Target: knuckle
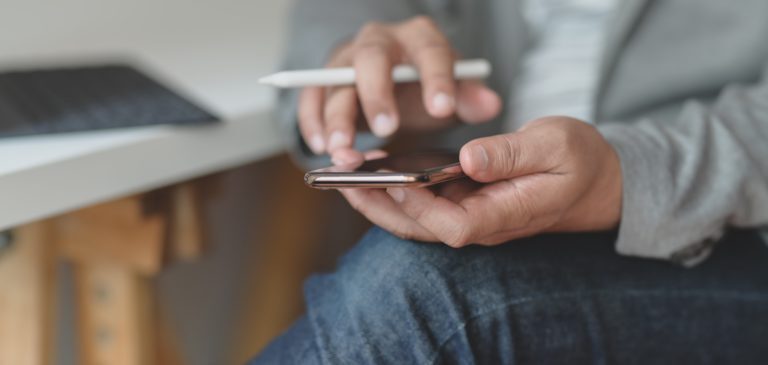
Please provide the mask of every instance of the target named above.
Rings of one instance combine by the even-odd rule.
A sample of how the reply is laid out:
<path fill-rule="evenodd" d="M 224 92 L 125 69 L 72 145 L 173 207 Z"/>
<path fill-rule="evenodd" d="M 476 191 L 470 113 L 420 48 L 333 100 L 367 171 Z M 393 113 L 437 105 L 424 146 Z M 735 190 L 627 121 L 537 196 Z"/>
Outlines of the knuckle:
<path fill-rule="evenodd" d="M 421 208 L 417 207 L 410 207 L 408 213 L 415 221 L 420 222 L 425 219 L 425 214 L 427 210 L 422 207 Z"/>
<path fill-rule="evenodd" d="M 424 77 L 428 80 L 432 82 L 437 82 L 444 83 L 446 87 L 453 86 L 454 83 L 452 74 L 443 70 L 433 70 L 429 71 L 426 71 Z"/>
<path fill-rule="evenodd" d="M 393 227 L 389 229 L 390 233 L 403 240 L 413 240 L 416 238 L 414 233 L 402 226 L 398 225 Z"/>
<path fill-rule="evenodd" d="M 445 241 L 445 244 L 453 248 L 460 248 L 466 245 L 467 241 L 461 236 L 457 236 Z"/>
<path fill-rule="evenodd" d="M 300 91 L 298 102 L 301 108 L 305 110 L 311 110 L 314 108 L 316 108 L 322 99 L 322 92 L 317 90 L 313 88 L 305 88 Z"/>
<path fill-rule="evenodd" d="M 580 149 L 584 145 L 584 141 L 581 134 L 576 130 L 580 127 L 574 125 L 564 128 L 562 128 L 561 137 L 563 148 L 565 153 L 572 157 L 573 151 Z"/>
<path fill-rule="evenodd" d="M 379 23 L 370 23 L 365 25 L 352 42 L 352 47 L 354 50 L 353 58 L 357 59 L 362 52 L 369 53 L 374 52 L 387 54 L 391 46 L 391 38 L 386 30 L 385 26 Z"/>
<path fill-rule="evenodd" d="M 386 58 L 389 53 L 389 46 L 388 42 L 383 39 L 366 39 L 357 43 L 355 47 L 356 48 L 354 56 L 353 55 L 354 62 L 359 64 L 362 61 L 368 61 L 363 58 L 376 57 L 382 57 Z"/>
<path fill-rule="evenodd" d="M 394 102 L 393 85 L 385 80 L 367 79 L 361 82 L 357 85 L 358 89 L 359 101 L 364 110 L 368 111 L 375 110 L 383 110 L 391 108 Z"/>
<path fill-rule="evenodd" d="M 326 130 L 334 130 L 345 129 L 346 125 L 351 124 L 350 118 L 346 115 L 342 113 L 334 113 L 326 116 L 326 120 L 328 121 L 328 125 Z"/>
<path fill-rule="evenodd" d="M 364 110 L 378 109 L 382 109 L 382 110 L 391 108 L 394 103 L 394 86 L 392 82 L 386 79 L 380 78 L 360 78 L 357 83 L 359 103 Z"/>
<path fill-rule="evenodd" d="M 520 164 L 524 157 L 522 155 L 522 150 L 518 142 L 513 139 L 510 135 L 504 135 L 500 144 L 500 148 L 495 149 L 496 153 L 489 158 L 495 159 L 499 161 L 498 166 L 501 173 L 513 173 Z"/>
<path fill-rule="evenodd" d="M 458 224 L 460 225 L 455 225 L 453 230 L 451 230 L 445 238 L 444 243 L 449 246 L 454 248 L 458 248 L 462 247 L 466 245 L 470 242 L 471 238 L 471 232 L 468 226 L 464 224 Z"/>
<path fill-rule="evenodd" d="M 512 219 L 508 220 L 514 229 L 518 229 L 528 227 L 531 223 L 533 219 L 532 213 L 534 210 L 532 205 L 534 200 L 530 195 L 526 194 L 524 189 L 517 187 L 517 184 L 514 179 L 509 181 L 509 183 L 516 187 L 513 190 L 514 194 L 511 199 L 507 199 L 507 211 L 511 213 L 509 214 Z"/>
<path fill-rule="evenodd" d="M 595 125 L 590 124 L 582 122 L 576 122 L 573 124 L 577 125 L 576 129 L 573 134 L 577 136 L 580 143 L 584 145 L 595 147 L 598 145 L 594 143 L 596 136 L 602 138 L 601 134 L 597 129 Z"/>
<path fill-rule="evenodd" d="M 367 23 L 362 27 L 358 33 L 358 37 L 363 37 L 377 34 L 381 33 L 385 31 L 385 25 L 380 22 L 373 21 Z"/>
<path fill-rule="evenodd" d="M 420 41 L 413 46 L 411 52 L 414 58 L 428 58 L 448 60 L 452 60 L 452 54 L 448 42 L 438 37 L 428 37 Z"/>
<path fill-rule="evenodd" d="M 383 84 L 376 84 L 372 85 L 361 85 L 360 96 L 360 102 L 361 106 L 366 112 L 379 111 L 385 111 L 390 109 L 391 101 L 393 97 L 392 92 L 383 86 Z"/>
<path fill-rule="evenodd" d="M 574 142 L 572 138 L 571 134 L 567 128 L 551 128 L 547 132 L 550 141 L 555 147 L 555 153 L 553 157 L 560 159 L 567 156 L 570 152 Z"/>
<path fill-rule="evenodd" d="M 514 209 L 517 211 L 513 214 L 516 218 L 515 223 L 516 228 L 521 229 L 525 228 L 530 227 L 533 220 L 531 213 L 531 208 L 524 204 Z"/>
<path fill-rule="evenodd" d="M 333 53 L 330 59 L 325 66 L 329 68 L 336 67 L 346 66 L 350 64 L 355 48 L 354 42 L 349 42 L 338 49 Z"/>
<path fill-rule="evenodd" d="M 436 24 L 432 18 L 428 16 L 424 15 L 420 15 L 414 17 L 410 19 L 409 23 L 414 26 L 417 27 L 422 27 L 435 29 L 437 28 Z"/>
<path fill-rule="evenodd" d="M 351 122 L 352 116 L 350 113 L 338 110 L 327 110 L 325 113 L 325 119 L 327 123 L 332 124 L 337 126 L 340 124 L 346 124 Z"/>
<path fill-rule="evenodd" d="M 539 220 L 536 232 L 543 232 L 548 230 L 557 225 L 562 219 L 565 214 L 564 212 L 557 212 L 557 213 L 544 216 Z"/>
<path fill-rule="evenodd" d="M 363 214 L 363 210 L 364 206 L 363 203 L 362 205 L 360 200 L 350 196 L 346 196 L 348 202 L 353 209 Z"/>
<path fill-rule="evenodd" d="M 529 120 L 525 123 L 525 125 L 519 130 L 535 130 L 539 128 L 543 128 L 548 122 L 550 117 L 539 117 L 541 118 L 537 118 Z"/>

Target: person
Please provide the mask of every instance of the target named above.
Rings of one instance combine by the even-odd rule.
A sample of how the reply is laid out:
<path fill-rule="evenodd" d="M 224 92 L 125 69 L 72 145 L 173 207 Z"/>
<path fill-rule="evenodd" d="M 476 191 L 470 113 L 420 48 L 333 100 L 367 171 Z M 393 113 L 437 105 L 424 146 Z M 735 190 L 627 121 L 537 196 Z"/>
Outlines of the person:
<path fill-rule="evenodd" d="M 297 157 L 308 167 L 324 163 L 318 155 L 329 154 L 334 163 L 359 163 L 364 152 L 393 140 L 422 135 L 421 147 L 450 146 L 460 150 L 461 167 L 471 179 L 427 189 L 342 189 L 350 204 L 377 226 L 341 259 L 334 273 L 312 276 L 304 286 L 308 312 L 255 359 L 254 363 L 353 364 L 376 363 L 764 363 L 768 357 L 768 252 L 758 230 L 768 224 L 768 2 L 761 0 L 716 1 L 638 0 L 391 0 L 299 0 L 295 8 L 285 68 L 352 66 L 358 75 L 355 86 L 284 91 L 280 96 L 280 118 L 292 138 Z M 451 65 L 457 58 L 487 57 L 495 67 L 487 85 L 477 81 L 454 81 Z M 420 70 L 421 82 L 394 85 L 388 73 L 393 64 L 412 63 Z"/>

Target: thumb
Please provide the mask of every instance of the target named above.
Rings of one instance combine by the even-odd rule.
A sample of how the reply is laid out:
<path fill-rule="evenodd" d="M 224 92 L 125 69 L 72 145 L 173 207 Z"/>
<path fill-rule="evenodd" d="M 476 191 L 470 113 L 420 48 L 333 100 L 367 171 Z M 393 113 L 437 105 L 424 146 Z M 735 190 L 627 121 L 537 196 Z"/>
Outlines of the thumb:
<path fill-rule="evenodd" d="M 547 163 L 549 152 L 540 137 L 526 131 L 499 135 L 472 140 L 463 146 L 460 152 L 460 163 L 463 171 L 475 181 L 484 182 L 491 182 L 546 171 L 550 168 Z"/>

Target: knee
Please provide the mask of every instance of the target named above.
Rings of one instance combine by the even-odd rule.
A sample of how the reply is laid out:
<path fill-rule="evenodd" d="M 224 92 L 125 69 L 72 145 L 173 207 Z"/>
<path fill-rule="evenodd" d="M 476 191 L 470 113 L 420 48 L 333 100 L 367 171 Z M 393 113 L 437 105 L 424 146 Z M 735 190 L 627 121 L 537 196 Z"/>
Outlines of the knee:
<path fill-rule="evenodd" d="M 354 348 L 357 353 L 370 354 L 374 358 L 383 354 L 397 355 L 404 349 L 416 349 L 425 354 L 436 353 L 444 341 L 461 332 L 467 321 L 481 315 L 491 317 L 488 327 L 503 322 L 505 313 L 516 314 L 503 310 L 507 303 L 518 303 L 518 299 L 537 297 L 561 290 L 573 290 L 575 280 L 562 263 L 566 260 L 573 261 L 573 255 L 541 255 L 536 241 L 493 248 L 471 247 L 456 249 L 440 244 L 418 242 L 401 239 L 377 228 L 372 230 L 340 262 L 336 273 L 312 277 L 306 287 L 308 317 L 315 329 L 320 347 L 343 353 L 348 348 Z M 405 363 L 414 361 L 391 361 L 395 363 Z M 409 336 L 392 336 L 401 333 Z"/>
<path fill-rule="evenodd" d="M 575 290 L 588 287 L 596 282 L 602 282 L 599 267 L 616 266 L 608 241 L 599 245 L 602 254 L 582 248 L 578 250 L 567 244 L 551 242 L 552 238 L 537 238 L 491 248 L 474 246 L 457 249 L 438 243 L 426 243 L 401 239 L 379 228 L 374 228 L 340 262 L 336 273 L 316 279 L 315 287 L 332 288 L 337 300 L 343 300 L 348 308 L 363 312 L 378 311 L 380 305 L 404 305 L 410 310 L 419 309 L 413 305 L 431 305 L 436 298 L 452 298 L 483 309 L 484 304 L 526 297 L 545 295 L 553 291 Z M 545 243 L 548 249 L 541 249 Z"/>
<path fill-rule="evenodd" d="M 416 349 L 426 356 L 435 351 L 438 345 L 434 340 L 446 337 L 446 330 L 451 327 L 449 321 L 459 316 L 448 299 L 453 289 L 444 275 L 445 264 L 451 261 L 456 251 L 441 245 L 403 240 L 377 228 L 372 230 L 340 262 L 335 273 L 311 277 L 305 288 L 307 304 L 307 317 L 313 327 L 318 345 L 336 363 L 361 363 L 370 362 L 411 363 L 415 360 L 409 357 Z M 428 362 L 424 357 L 417 362 Z"/>
<path fill-rule="evenodd" d="M 457 295 L 456 291 L 463 279 L 454 274 L 450 268 L 458 265 L 461 254 L 458 250 L 439 244 L 404 240 L 378 228 L 374 228 L 346 255 L 341 259 L 336 271 L 330 274 L 315 276 L 308 281 L 305 287 L 305 295 L 310 312 L 314 310 L 319 314 L 327 315 L 331 311 L 337 311 L 344 307 L 344 315 L 339 314 L 339 320 L 362 320 L 371 325 L 378 323 L 384 329 L 384 323 L 395 318 L 399 320 L 416 320 L 421 317 L 429 316 L 435 305 L 451 305 L 442 301 Z M 442 298 L 440 303 L 435 302 L 437 298 Z"/>
<path fill-rule="evenodd" d="M 426 243 L 402 239 L 377 227 L 369 231 L 353 250 L 343 257 L 335 274 L 337 280 L 341 281 L 351 290 L 360 294 L 350 295 L 351 299 L 381 295 L 393 295 L 419 292 L 442 272 L 441 268 L 456 254 L 453 249 L 434 243 Z"/>

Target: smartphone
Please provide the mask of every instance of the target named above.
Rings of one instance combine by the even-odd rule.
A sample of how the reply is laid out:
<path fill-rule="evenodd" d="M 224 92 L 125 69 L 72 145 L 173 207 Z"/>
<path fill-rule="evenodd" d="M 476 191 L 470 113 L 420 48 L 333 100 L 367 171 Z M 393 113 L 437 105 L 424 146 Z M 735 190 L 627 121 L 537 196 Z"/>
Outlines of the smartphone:
<path fill-rule="evenodd" d="M 305 182 L 308 186 L 321 189 L 344 188 L 376 188 L 399 187 L 424 187 L 464 177 L 459 162 L 457 152 L 422 152 L 410 154 L 394 155 L 379 159 L 369 160 L 357 167 L 335 166 L 311 171 L 305 174 Z"/>

